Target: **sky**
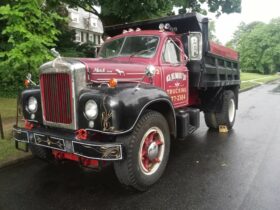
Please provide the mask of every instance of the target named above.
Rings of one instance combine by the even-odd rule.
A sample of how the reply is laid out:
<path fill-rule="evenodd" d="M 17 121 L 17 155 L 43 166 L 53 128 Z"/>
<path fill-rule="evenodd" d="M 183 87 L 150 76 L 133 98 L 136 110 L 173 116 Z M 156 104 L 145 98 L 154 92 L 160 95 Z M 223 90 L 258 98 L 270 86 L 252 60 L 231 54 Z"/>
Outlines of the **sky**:
<path fill-rule="evenodd" d="M 208 17 L 215 21 L 216 25 L 216 35 L 219 40 L 224 44 L 232 38 L 232 35 L 237 28 L 237 27 L 243 20 L 247 24 L 254 21 L 261 21 L 267 23 L 273 18 L 280 17 L 280 0 L 267 0 L 263 1 L 257 0 L 242 0 L 242 12 L 239 14 L 235 13 L 227 15 L 228 14 L 223 14 L 218 18 L 216 19 L 214 14 L 208 14 Z"/>

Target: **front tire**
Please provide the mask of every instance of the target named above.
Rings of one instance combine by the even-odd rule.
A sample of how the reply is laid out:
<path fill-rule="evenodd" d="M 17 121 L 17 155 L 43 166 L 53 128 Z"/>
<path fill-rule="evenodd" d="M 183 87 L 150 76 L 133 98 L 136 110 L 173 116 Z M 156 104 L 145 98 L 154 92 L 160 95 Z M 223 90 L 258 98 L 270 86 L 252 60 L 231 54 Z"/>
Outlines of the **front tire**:
<path fill-rule="evenodd" d="M 52 154 L 51 149 L 46 148 L 38 146 L 33 144 L 29 144 L 29 149 L 30 149 L 33 156 L 40 159 L 47 161 L 51 161 L 53 158 Z"/>
<path fill-rule="evenodd" d="M 155 111 L 147 111 L 140 119 L 131 133 L 127 135 L 118 137 L 116 142 L 122 143 L 126 150 L 126 154 L 123 160 L 114 162 L 114 166 L 115 172 L 119 180 L 123 185 L 132 187 L 140 191 L 145 191 L 161 177 L 165 169 L 168 160 L 170 148 L 170 139 L 169 128 L 166 119 L 159 113 Z"/>

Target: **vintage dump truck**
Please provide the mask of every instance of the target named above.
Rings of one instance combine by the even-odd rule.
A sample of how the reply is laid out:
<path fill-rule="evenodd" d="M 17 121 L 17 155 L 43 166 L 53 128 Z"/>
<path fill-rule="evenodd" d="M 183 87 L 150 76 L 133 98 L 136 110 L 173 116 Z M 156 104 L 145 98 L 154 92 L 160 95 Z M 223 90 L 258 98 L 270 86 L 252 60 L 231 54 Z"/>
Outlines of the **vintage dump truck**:
<path fill-rule="evenodd" d="M 238 54 L 232 50 L 208 41 L 208 19 L 198 14 L 192 13 L 152 20 L 112 26 L 105 28 L 107 38 L 99 52 L 98 58 L 63 58 L 59 56 L 52 61 L 44 64 L 40 67 L 40 84 L 32 86 L 22 91 L 20 98 L 24 121 L 24 126 L 15 125 L 13 132 L 17 149 L 20 141 L 26 144 L 35 156 L 47 160 L 69 160 L 78 162 L 81 166 L 98 169 L 112 163 L 119 181 L 124 185 L 143 191 L 156 182 L 162 175 L 167 165 L 171 143 L 181 143 L 175 139 L 184 139 L 200 126 L 200 113 L 203 112 L 207 126 L 212 129 L 217 129 L 221 124 L 229 129 L 233 127 L 238 106 L 238 95 L 240 84 L 240 77 L 238 59 Z"/>

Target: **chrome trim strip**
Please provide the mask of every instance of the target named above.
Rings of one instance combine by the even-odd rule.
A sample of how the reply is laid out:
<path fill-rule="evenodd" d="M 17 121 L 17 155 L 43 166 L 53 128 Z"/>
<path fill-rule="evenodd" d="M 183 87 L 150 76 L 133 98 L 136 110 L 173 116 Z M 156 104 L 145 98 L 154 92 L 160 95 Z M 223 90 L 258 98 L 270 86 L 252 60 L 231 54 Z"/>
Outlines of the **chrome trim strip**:
<path fill-rule="evenodd" d="M 100 72 L 102 73 L 92 72 L 91 75 L 101 76 L 99 75 L 103 76 L 101 75 L 119 75 L 116 73 L 112 73 L 104 72 L 105 73 Z"/>
<path fill-rule="evenodd" d="M 26 120 L 30 122 L 34 122 L 38 123 L 38 121 L 36 120 L 28 120 L 30 119 Z"/>
<path fill-rule="evenodd" d="M 39 133 L 34 133 L 35 144 L 38 145 L 48 148 L 49 148 L 62 151 L 66 152 L 65 144 L 65 140 L 63 139 L 58 138 L 47 135 L 37 134 Z M 63 142 L 64 150 L 54 147 L 44 145 L 37 142 L 36 136 L 40 136 L 49 137 L 55 139 L 64 141 Z"/>
<path fill-rule="evenodd" d="M 29 138 L 28 131 L 24 131 L 20 129 L 17 129 L 13 128 L 13 131 L 17 132 L 21 132 L 26 133 L 27 139 L 27 141 L 16 139 L 14 136 L 13 139 L 20 142 L 29 143 Z"/>
<path fill-rule="evenodd" d="M 81 143 L 83 142 L 72 141 L 73 153 L 79 156 L 84 157 L 89 159 L 104 160 L 110 161 L 110 160 L 114 161 L 112 160 L 122 160 L 123 158 L 123 154 L 122 147 L 121 145 L 111 144 L 107 144 L 101 145 L 95 144 Z M 120 149 L 120 158 L 114 158 L 110 159 L 106 158 L 96 158 L 90 157 L 83 155 L 80 154 L 75 152 L 75 150 L 74 143 L 83 145 L 92 146 L 96 146 L 100 147 L 103 146 L 107 147 L 105 146 L 112 147 L 119 147 Z"/>
<path fill-rule="evenodd" d="M 125 73 L 128 75 L 145 75 L 145 73 Z"/>

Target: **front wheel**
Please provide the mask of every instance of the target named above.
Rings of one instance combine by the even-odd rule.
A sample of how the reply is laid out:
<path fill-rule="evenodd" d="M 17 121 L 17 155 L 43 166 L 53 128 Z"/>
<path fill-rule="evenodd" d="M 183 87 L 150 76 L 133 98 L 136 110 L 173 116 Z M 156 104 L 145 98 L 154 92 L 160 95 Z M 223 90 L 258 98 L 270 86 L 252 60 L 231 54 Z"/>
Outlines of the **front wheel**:
<path fill-rule="evenodd" d="M 170 147 L 170 139 L 169 128 L 166 120 L 160 113 L 153 111 L 147 111 L 140 119 L 134 128 L 133 132 L 125 136 L 121 136 L 117 138 L 117 142 L 122 143 L 126 150 L 126 154 L 123 160 L 114 163 L 115 172 L 120 182 L 125 185 L 132 187 L 140 191 L 145 191 L 161 177 L 165 169 L 168 160 Z"/>
<path fill-rule="evenodd" d="M 29 147 L 33 156 L 40 159 L 47 161 L 51 161 L 53 158 L 52 154 L 51 149 L 46 148 L 42 147 L 32 144 L 30 144 Z"/>

